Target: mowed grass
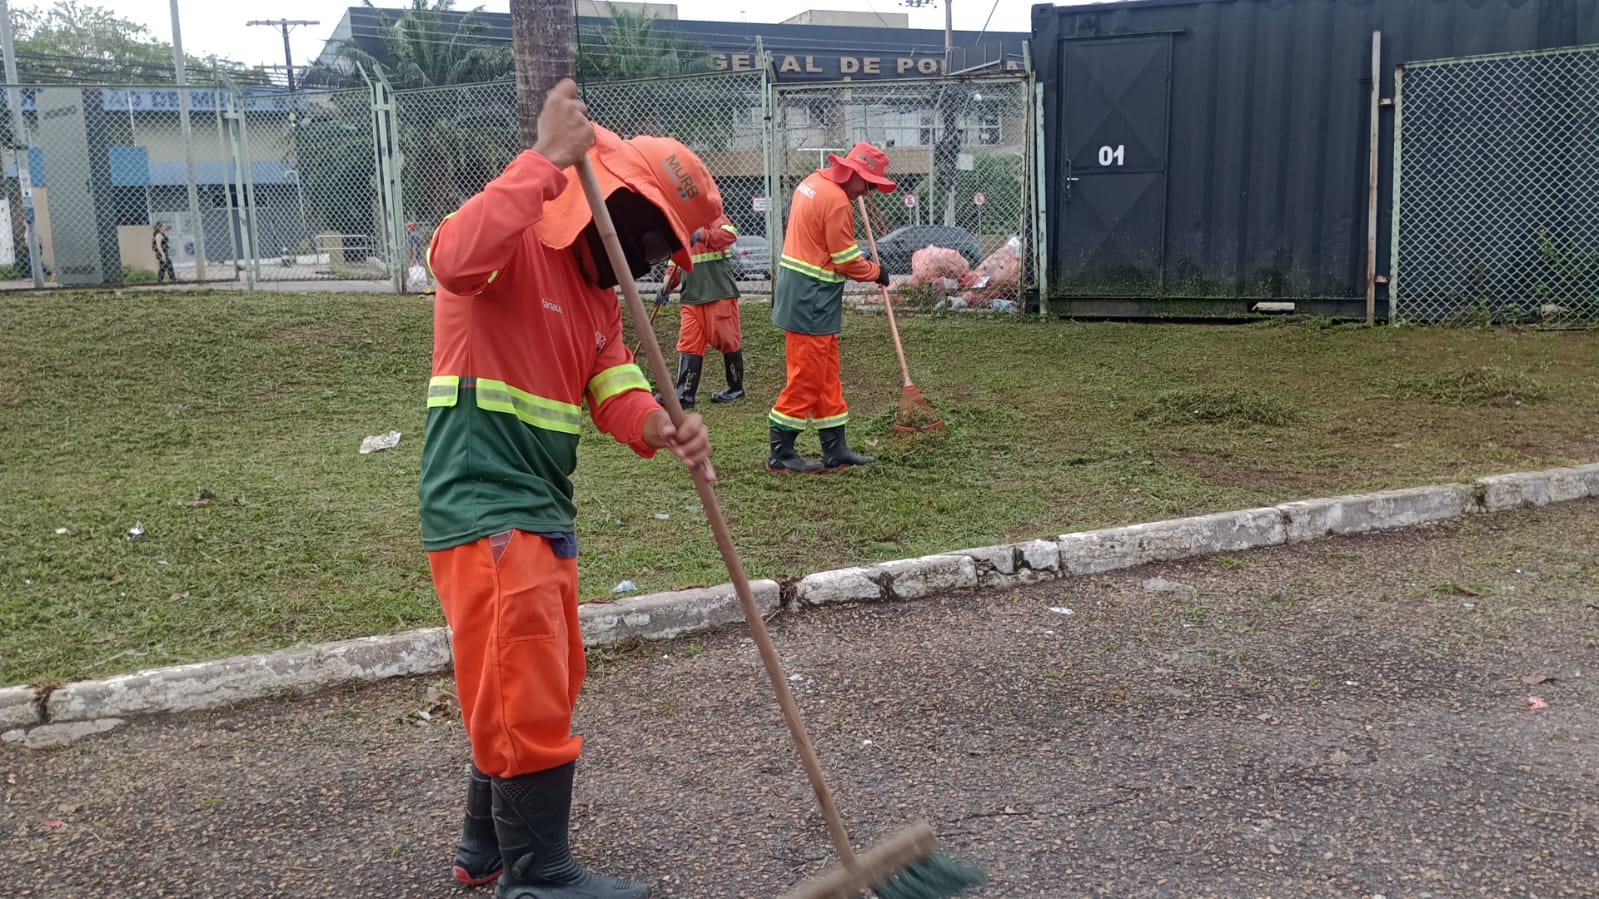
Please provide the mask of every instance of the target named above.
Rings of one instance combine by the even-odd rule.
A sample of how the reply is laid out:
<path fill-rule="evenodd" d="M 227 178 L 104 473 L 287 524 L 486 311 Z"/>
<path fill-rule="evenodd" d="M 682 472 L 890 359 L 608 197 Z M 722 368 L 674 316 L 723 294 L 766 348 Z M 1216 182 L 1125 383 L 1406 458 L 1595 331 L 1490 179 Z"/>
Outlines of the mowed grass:
<path fill-rule="evenodd" d="M 431 302 L 413 296 L 63 293 L 0 298 L 0 684 L 44 682 L 442 623 L 419 541 L 416 495 L 431 337 Z M 848 315 L 842 344 L 853 443 L 882 464 L 817 478 L 766 475 L 766 412 L 782 382 L 781 338 L 760 303 L 745 311 L 749 399 L 731 406 L 701 406 L 714 431 L 721 498 L 752 576 L 780 578 L 833 567 L 1094 527 L 1350 491 L 1403 486 L 1594 459 L 1599 445 L 1599 334 L 1335 327 L 1311 323 L 1221 327 L 1021 321 L 971 316 L 907 318 L 902 325 L 916 382 L 949 422 L 941 436 L 902 437 L 889 429 L 901 390 L 884 318 Z M 726 580 L 691 484 L 675 460 L 640 461 L 604 435 L 587 434 L 577 479 L 584 596 L 604 601 L 624 578 L 647 592 Z M 396 428 L 405 435 L 397 450 L 359 456 L 361 438 Z M 708 359 L 704 395 L 721 385 L 720 361 Z M 675 306 L 657 322 L 664 340 L 676 334 Z"/>

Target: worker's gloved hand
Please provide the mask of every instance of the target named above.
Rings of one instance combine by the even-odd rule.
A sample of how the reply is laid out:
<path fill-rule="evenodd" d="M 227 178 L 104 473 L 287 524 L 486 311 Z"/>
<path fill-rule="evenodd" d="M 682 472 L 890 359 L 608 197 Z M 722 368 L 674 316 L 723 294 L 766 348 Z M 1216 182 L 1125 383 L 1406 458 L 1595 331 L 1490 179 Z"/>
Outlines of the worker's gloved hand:
<path fill-rule="evenodd" d="M 704 235 L 703 229 L 696 229 L 691 236 L 691 244 L 697 244 L 703 241 Z"/>
<path fill-rule="evenodd" d="M 890 284 L 890 276 L 886 269 L 880 266 L 878 274 L 876 279 L 876 283 L 884 287 L 888 287 Z"/>
<path fill-rule="evenodd" d="M 669 301 L 670 292 L 668 288 L 664 287 L 657 291 L 655 298 L 656 305 L 664 305 Z"/>
<path fill-rule="evenodd" d="M 648 415 L 644 420 L 643 435 L 645 443 L 657 449 L 668 449 L 692 470 L 698 469 L 703 472 L 707 480 L 716 481 L 716 475 L 711 463 L 711 448 L 707 427 L 701 415 L 691 413 L 685 414 L 680 425 L 674 425 L 666 412 L 662 410 Z"/>
<path fill-rule="evenodd" d="M 564 79 L 548 92 L 537 125 L 538 140 L 533 149 L 558 168 L 563 169 L 575 165 L 595 142 L 595 135 L 592 124 L 587 117 L 588 109 L 579 97 L 575 81 Z"/>

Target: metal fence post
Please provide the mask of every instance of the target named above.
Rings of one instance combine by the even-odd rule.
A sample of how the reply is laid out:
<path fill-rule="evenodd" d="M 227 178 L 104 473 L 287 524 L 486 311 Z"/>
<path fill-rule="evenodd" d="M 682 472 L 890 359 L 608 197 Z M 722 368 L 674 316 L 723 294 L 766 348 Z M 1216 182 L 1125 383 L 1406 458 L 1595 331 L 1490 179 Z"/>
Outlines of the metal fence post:
<path fill-rule="evenodd" d="M 236 234 L 237 219 L 235 213 L 232 187 L 227 169 L 230 156 L 228 134 L 224 120 L 225 90 L 220 80 L 215 86 L 215 118 L 217 130 L 219 157 L 222 161 L 223 171 L 223 187 L 228 197 L 225 227 L 228 236 L 230 252 L 230 263 L 233 267 L 232 280 L 238 280 L 240 272 L 240 238 L 243 234 Z M 200 227 L 204 229 L 205 223 L 202 215 Z"/>
<path fill-rule="evenodd" d="M 196 169 L 190 117 L 190 95 L 186 77 L 184 52 L 182 42 L 177 0 L 172 0 L 171 4 L 175 77 L 178 93 L 181 137 L 184 145 L 188 209 L 191 219 L 199 223 L 195 230 L 196 254 L 196 282 L 206 281 L 206 256 L 204 236 L 204 224 L 200 214 L 196 181 Z"/>
<path fill-rule="evenodd" d="M 379 139 L 378 148 L 380 181 L 388 209 L 388 215 L 385 222 L 388 232 L 390 273 L 396 293 L 404 293 L 406 272 L 404 214 L 400 206 L 401 195 L 399 166 L 398 123 L 395 117 L 395 93 L 383 70 L 379 69 L 374 72 L 378 80 L 377 95 L 382 99 L 376 104 L 378 119 Z"/>
<path fill-rule="evenodd" d="M 17 159 L 17 173 L 21 198 L 25 240 L 29 256 L 32 280 L 36 290 L 44 287 L 42 272 L 42 246 L 36 227 L 26 126 L 21 105 L 21 91 L 16 87 L 18 79 L 9 9 L 4 0 L 0 0 L 0 40 L 4 49 L 3 66 L 7 84 L 6 95 L 11 114 L 13 131 L 13 146 Z"/>
<path fill-rule="evenodd" d="M 784 152 L 777 139 L 773 91 L 775 82 L 771 61 L 758 37 L 757 49 L 761 63 L 760 91 L 762 107 L 762 146 L 767 207 L 764 213 L 766 232 L 770 250 L 768 275 L 774 288 L 784 235 L 782 218 L 779 212 L 781 200 L 777 195 L 780 183 L 778 153 Z"/>
<path fill-rule="evenodd" d="M 1371 54 L 1371 75 L 1367 201 L 1368 226 L 1367 230 L 1366 291 L 1366 324 L 1370 326 L 1375 324 L 1375 313 L 1378 193 L 1380 180 L 1379 149 L 1381 94 L 1381 31 L 1374 31 L 1372 35 Z"/>
<path fill-rule="evenodd" d="M 253 214 L 246 176 L 250 164 L 245 143 L 242 99 L 231 79 L 223 79 L 225 90 L 220 92 L 226 103 L 227 111 L 224 115 L 227 125 L 230 156 L 233 171 L 231 189 L 235 196 L 231 205 L 238 224 L 239 235 L 237 248 L 241 253 L 235 260 L 236 266 L 242 267 L 246 289 L 252 291 L 256 290 L 258 249 L 255 242 Z"/>
<path fill-rule="evenodd" d="M 1040 315 L 1047 315 L 1049 310 L 1049 281 L 1048 277 L 1049 257 L 1047 214 L 1048 206 L 1047 175 L 1048 171 L 1045 154 L 1045 100 L 1044 85 L 1035 79 L 1032 85 L 1033 101 L 1033 134 L 1035 142 L 1033 192 L 1035 214 L 1033 223 L 1035 272 L 1040 301 Z"/>
<path fill-rule="evenodd" d="M 1389 323 L 1393 324 L 1399 321 L 1398 306 L 1401 292 L 1400 277 L 1401 245 L 1400 241 L 1402 206 L 1403 111 L 1402 107 L 1404 66 L 1399 64 L 1395 70 L 1393 106 L 1394 110 L 1393 171 L 1390 259 L 1390 275 L 1388 287 Z"/>

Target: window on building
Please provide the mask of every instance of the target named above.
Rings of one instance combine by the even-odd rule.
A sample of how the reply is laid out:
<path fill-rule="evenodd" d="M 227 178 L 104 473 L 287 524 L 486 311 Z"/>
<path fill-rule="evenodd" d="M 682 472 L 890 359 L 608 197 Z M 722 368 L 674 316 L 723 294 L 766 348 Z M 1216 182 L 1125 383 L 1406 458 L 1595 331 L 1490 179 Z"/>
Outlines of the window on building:
<path fill-rule="evenodd" d="M 144 225 L 151 224 L 149 198 L 146 188 L 141 186 L 118 186 L 113 189 L 113 209 L 118 225 Z"/>

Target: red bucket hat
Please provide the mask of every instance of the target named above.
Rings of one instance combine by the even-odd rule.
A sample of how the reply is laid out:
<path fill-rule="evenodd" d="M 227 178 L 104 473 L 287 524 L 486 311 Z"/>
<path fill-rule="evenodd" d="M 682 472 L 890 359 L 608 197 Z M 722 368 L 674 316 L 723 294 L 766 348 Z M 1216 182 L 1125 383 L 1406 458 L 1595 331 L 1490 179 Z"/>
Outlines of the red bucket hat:
<path fill-rule="evenodd" d="M 617 190 L 628 189 L 640 195 L 665 214 L 681 247 L 671 258 L 684 271 L 692 268 L 691 238 L 695 230 L 706 227 L 723 213 L 718 187 L 699 158 L 683 144 L 671 138 L 640 136 L 625 140 L 609 130 L 595 124 L 596 145 L 587 154 L 603 194 L 608 200 Z M 544 206 L 543 217 L 536 226 L 541 241 L 556 250 L 572 246 L 593 218 L 574 167 L 565 171 L 570 183 L 562 193 Z M 618 229 L 626 228 L 626 223 L 618 221 Z"/>
<path fill-rule="evenodd" d="M 887 154 L 869 142 L 859 142 L 845 157 L 829 154 L 828 159 L 833 166 L 822 171 L 839 183 L 847 182 L 849 173 L 856 173 L 881 192 L 890 192 L 896 189 L 897 183 L 886 176 L 889 160 Z"/>

